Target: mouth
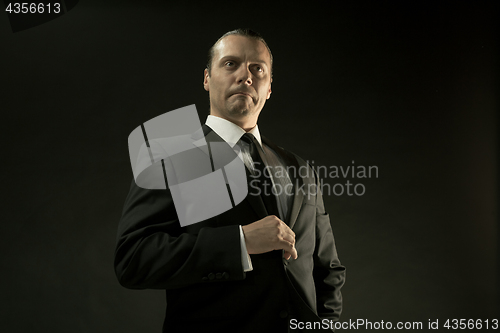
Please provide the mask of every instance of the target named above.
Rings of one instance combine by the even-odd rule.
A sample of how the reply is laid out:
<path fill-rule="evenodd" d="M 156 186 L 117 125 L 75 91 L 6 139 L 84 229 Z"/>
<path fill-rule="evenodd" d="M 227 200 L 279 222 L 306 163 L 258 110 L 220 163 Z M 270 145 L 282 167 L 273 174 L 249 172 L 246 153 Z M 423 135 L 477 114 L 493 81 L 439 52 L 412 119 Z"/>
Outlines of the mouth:
<path fill-rule="evenodd" d="M 237 95 L 248 96 L 252 98 L 252 97 L 249 93 L 241 92 L 237 92 L 231 95 Z"/>

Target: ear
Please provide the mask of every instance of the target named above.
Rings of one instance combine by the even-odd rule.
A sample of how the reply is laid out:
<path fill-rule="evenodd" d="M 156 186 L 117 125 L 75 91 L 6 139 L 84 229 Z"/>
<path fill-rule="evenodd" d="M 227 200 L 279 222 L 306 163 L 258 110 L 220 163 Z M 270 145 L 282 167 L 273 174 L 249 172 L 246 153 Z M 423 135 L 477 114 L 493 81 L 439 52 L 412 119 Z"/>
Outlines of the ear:
<path fill-rule="evenodd" d="M 204 89 L 207 91 L 209 91 L 209 76 L 208 71 L 206 68 L 204 71 L 204 83 L 203 81 Z"/>
<path fill-rule="evenodd" d="M 269 90 L 267 96 L 266 100 L 267 99 L 269 99 L 271 95 L 272 91 L 271 88 L 272 78 L 271 78 L 269 86 Z"/>

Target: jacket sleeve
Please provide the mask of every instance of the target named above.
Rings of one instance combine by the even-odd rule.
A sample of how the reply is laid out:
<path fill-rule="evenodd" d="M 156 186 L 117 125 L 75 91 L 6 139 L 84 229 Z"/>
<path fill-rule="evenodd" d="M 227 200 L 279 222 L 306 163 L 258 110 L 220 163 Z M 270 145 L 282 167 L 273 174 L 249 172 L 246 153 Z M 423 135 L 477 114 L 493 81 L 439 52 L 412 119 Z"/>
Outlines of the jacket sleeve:
<path fill-rule="evenodd" d="M 186 228 L 180 226 L 171 194 L 168 189 L 158 190 L 145 189 L 138 186 L 132 181 L 131 187 L 125 202 L 121 219 L 119 223 L 114 262 L 115 271 L 120 284 L 130 289 L 172 289 L 199 283 L 214 283 L 223 281 L 240 280 L 245 277 L 241 261 L 241 254 L 239 230 L 238 225 L 234 225 L 214 228 L 205 227 L 196 232 L 187 232 Z"/>
<path fill-rule="evenodd" d="M 331 225 L 329 215 L 325 210 L 318 176 L 315 173 L 317 194 L 316 199 L 316 244 L 314 252 L 314 264 L 313 277 L 315 282 L 317 306 L 317 310 L 319 318 L 326 318 L 335 321 L 339 320 L 342 309 L 342 298 L 341 289 L 345 280 L 345 268 L 340 262 L 338 257 Z"/>

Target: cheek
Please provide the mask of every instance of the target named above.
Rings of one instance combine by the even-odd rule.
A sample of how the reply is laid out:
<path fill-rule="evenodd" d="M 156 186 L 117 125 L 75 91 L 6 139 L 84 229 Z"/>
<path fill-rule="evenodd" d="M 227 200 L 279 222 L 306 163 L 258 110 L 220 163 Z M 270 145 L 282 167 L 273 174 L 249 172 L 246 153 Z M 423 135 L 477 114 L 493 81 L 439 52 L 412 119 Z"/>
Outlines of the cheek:
<path fill-rule="evenodd" d="M 260 95 L 262 99 L 267 99 L 269 94 L 269 88 L 262 88 L 262 90 L 260 92 L 259 97 Z"/>

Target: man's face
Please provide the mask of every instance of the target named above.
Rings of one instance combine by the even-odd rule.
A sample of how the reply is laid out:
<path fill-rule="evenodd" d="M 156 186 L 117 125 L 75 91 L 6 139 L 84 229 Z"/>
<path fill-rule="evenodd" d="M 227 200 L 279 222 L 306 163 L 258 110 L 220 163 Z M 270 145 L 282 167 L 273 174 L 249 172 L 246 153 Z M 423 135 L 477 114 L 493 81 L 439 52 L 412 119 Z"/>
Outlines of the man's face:
<path fill-rule="evenodd" d="M 229 35 L 220 41 L 215 47 L 210 76 L 205 69 L 204 86 L 205 90 L 209 91 L 210 99 L 211 114 L 239 123 L 248 118 L 256 120 L 267 99 L 269 99 L 271 92 L 271 64 L 270 55 L 266 47 L 261 41 L 237 35 Z"/>

